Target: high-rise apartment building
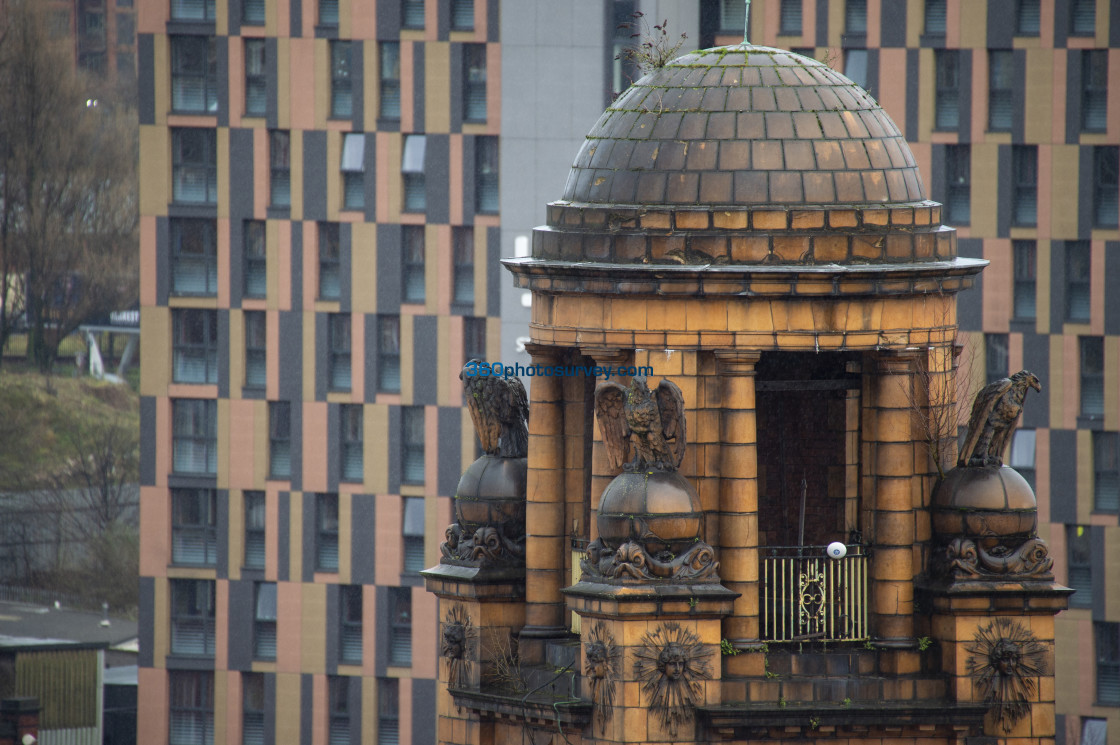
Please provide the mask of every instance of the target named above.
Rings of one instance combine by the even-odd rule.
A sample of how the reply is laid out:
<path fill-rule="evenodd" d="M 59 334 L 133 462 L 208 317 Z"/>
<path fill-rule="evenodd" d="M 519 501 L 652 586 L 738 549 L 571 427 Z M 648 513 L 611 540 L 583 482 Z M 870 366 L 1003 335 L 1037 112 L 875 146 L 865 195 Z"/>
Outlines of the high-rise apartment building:
<path fill-rule="evenodd" d="M 630 73 L 614 56 L 630 35 L 615 27 L 637 9 L 670 21 L 668 35 L 689 34 L 681 51 L 741 39 L 743 0 L 136 0 L 141 162 L 143 484 L 142 489 L 140 740 L 144 742 L 433 742 L 435 729 L 436 606 L 415 572 L 435 563 L 461 467 L 473 459 L 476 448 L 457 373 L 470 356 L 529 362 L 517 346 L 530 312 L 497 259 L 528 251 L 528 235 L 562 187 L 583 136 Z M 991 261 L 979 287 L 961 296 L 959 317 L 975 383 L 1026 367 L 1041 378 L 1045 393 L 1029 403 L 1008 461 L 1036 484 L 1042 535 L 1050 542 L 1058 580 L 1079 590 L 1057 622 L 1057 734 L 1068 745 L 1099 736 L 1120 744 L 1120 298 L 1119 157 L 1120 10 L 1107 0 L 754 0 L 750 7 L 751 40 L 824 58 L 873 94 L 903 131 L 947 223 L 957 228 L 960 254 Z"/>

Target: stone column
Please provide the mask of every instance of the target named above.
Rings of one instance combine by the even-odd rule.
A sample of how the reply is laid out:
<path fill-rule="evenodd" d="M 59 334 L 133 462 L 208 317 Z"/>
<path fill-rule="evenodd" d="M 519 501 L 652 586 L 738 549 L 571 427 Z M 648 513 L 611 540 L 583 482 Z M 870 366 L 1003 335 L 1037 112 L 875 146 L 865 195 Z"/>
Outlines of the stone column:
<path fill-rule="evenodd" d="M 741 595 L 734 603 L 734 613 L 723 620 L 723 636 L 738 648 L 747 649 L 759 646 L 759 583 L 757 449 L 755 370 L 761 352 L 728 350 L 715 352 L 721 395 L 720 433 L 719 542 L 717 549 L 723 586 Z"/>
<path fill-rule="evenodd" d="M 913 490 L 915 475 L 915 429 L 913 425 L 913 374 L 919 353 L 915 350 L 879 352 L 874 355 L 870 381 L 871 393 L 870 452 L 869 473 L 873 487 L 871 583 L 871 629 L 874 642 L 881 647 L 903 649 L 914 647 L 913 600 L 915 522 Z"/>
<path fill-rule="evenodd" d="M 521 633 L 521 640 L 556 638 L 568 632 L 564 622 L 565 603 L 559 590 L 567 584 L 564 573 L 565 536 L 563 406 L 563 380 L 555 375 L 533 378 L 530 399 L 528 470 L 526 492 L 526 624 Z M 527 347 L 534 365 L 552 366 L 560 363 L 560 352 L 556 348 L 530 343 Z M 533 662 L 543 654 L 543 646 L 530 643 L 521 645 L 522 661 Z"/>
<path fill-rule="evenodd" d="M 593 444 L 591 492 L 589 496 L 590 502 L 590 525 L 587 526 L 589 539 L 594 540 L 599 536 L 595 518 L 601 496 L 607 486 L 617 474 L 610 467 L 608 457 L 597 420 L 593 417 L 592 426 Z M 630 364 L 632 352 L 617 349 L 603 348 L 582 349 L 584 355 L 593 359 L 596 366 L 616 369 L 620 366 Z M 610 380 L 625 385 L 629 385 L 630 377 L 622 378 L 612 375 Z M 597 377 L 596 386 L 603 379 Z"/>

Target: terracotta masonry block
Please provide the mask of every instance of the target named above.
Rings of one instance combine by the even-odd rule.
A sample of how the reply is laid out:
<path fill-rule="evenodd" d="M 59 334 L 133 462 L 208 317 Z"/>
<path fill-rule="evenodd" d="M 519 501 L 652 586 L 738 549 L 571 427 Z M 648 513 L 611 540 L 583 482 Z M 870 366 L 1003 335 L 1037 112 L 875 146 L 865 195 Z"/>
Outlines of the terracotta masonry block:
<path fill-rule="evenodd" d="M 705 210 L 678 210 L 673 215 L 675 224 L 678 229 L 696 229 L 700 230 L 707 229 L 710 223 L 710 213 Z"/>
<path fill-rule="evenodd" d="M 834 228 L 857 227 L 857 214 L 855 210 L 832 210 L 828 212 L 828 226 Z"/>
<path fill-rule="evenodd" d="M 765 237 L 731 236 L 730 241 L 730 258 L 733 263 L 757 263 L 766 259 L 770 252 L 769 239 Z"/>
<path fill-rule="evenodd" d="M 793 212 L 791 218 L 791 225 L 792 229 L 796 230 L 818 228 L 824 227 L 825 217 L 824 211 L 820 210 L 799 210 Z"/>
<path fill-rule="evenodd" d="M 642 214 L 640 219 L 642 228 L 648 230 L 671 230 L 672 224 L 671 213 L 662 211 L 652 211 Z"/>
<path fill-rule="evenodd" d="M 777 259 L 784 262 L 795 263 L 801 261 L 810 251 L 810 238 L 804 234 L 797 236 L 777 236 L 773 238 L 773 253 Z"/>
<path fill-rule="evenodd" d="M 787 226 L 788 213 L 784 211 L 764 210 L 758 210 L 752 213 L 752 225 L 753 229 L 758 231 L 779 230 L 785 230 Z"/>
<path fill-rule="evenodd" d="M 748 225 L 748 213 L 743 210 L 738 210 L 734 211 L 718 211 L 713 214 L 713 226 L 718 229 L 729 230 L 745 230 Z"/>

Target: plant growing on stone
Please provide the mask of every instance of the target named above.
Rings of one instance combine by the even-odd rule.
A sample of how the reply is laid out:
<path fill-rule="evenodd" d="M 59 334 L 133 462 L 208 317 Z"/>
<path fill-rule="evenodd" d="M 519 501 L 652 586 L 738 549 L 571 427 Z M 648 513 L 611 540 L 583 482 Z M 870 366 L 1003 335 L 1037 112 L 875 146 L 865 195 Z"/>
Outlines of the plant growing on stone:
<path fill-rule="evenodd" d="M 641 11 L 637 11 L 631 15 L 632 20 L 620 24 L 617 28 L 631 31 L 630 39 L 634 40 L 614 58 L 634 65 L 644 74 L 662 68 L 675 57 L 687 38 L 684 32 L 675 40 L 669 36 L 667 19 L 651 27 Z"/>

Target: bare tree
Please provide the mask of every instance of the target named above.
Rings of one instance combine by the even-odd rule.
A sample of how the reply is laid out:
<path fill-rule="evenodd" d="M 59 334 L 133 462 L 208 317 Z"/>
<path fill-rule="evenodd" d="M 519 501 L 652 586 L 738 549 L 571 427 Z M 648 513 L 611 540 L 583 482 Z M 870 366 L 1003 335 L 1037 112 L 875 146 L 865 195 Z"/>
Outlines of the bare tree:
<path fill-rule="evenodd" d="M 50 372 L 61 340 L 85 320 L 131 303 L 136 297 L 137 235 L 137 126 L 126 102 L 117 102 L 75 68 L 64 42 L 50 38 L 44 4 L 28 0 L 11 0 L 0 15 L 0 220 L 0 291 L 4 301 L 0 316 L 0 342 L 8 337 L 18 322 L 25 318 L 29 335 L 28 353 L 44 372 Z"/>

